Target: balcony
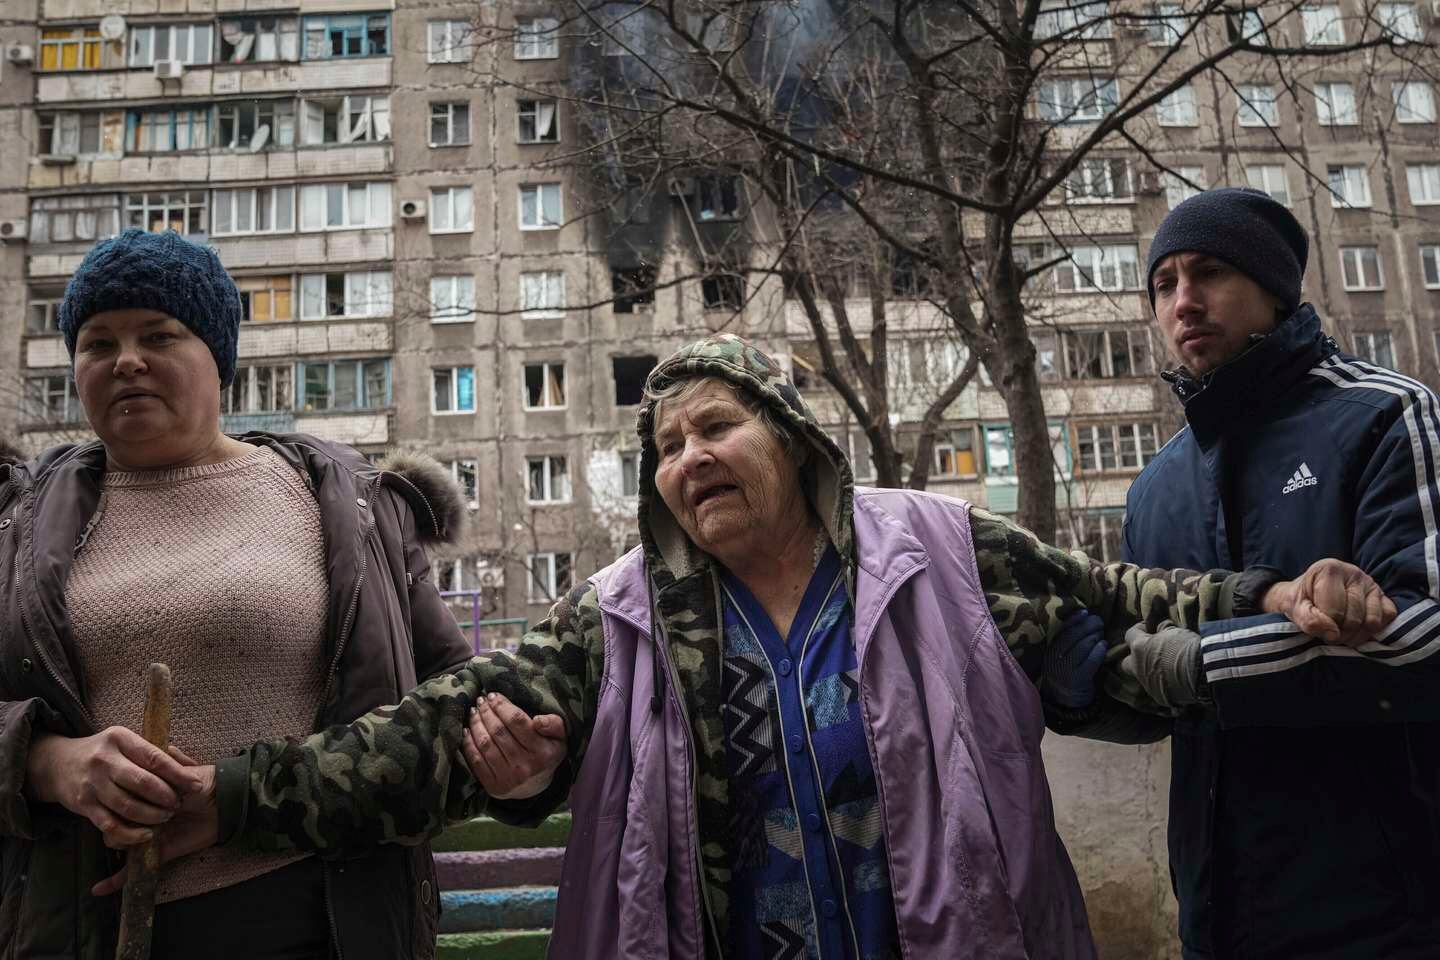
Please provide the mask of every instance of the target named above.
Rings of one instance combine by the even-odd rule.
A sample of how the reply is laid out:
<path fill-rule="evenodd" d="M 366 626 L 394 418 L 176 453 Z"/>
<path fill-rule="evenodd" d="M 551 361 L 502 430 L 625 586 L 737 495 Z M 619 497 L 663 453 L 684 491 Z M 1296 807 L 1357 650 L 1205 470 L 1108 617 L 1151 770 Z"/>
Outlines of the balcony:
<path fill-rule="evenodd" d="M 342 146 L 285 148 L 256 152 L 215 151 L 164 155 L 81 155 L 68 165 L 56 165 L 32 158 L 28 184 L 31 190 L 132 184 L 249 182 L 333 176 L 337 170 L 352 174 L 386 174 L 393 169 L 393 146 L 389 143 Z"/>
<path fill-rule="evenodd" d="M 302 321 L 294 323 L 243 324 L 238 343 L 238 355 L 242 360 L 303 355 L 336 354 L 362 354 L 391 351 L 391 324 L 387 321 L 345 322 L 325 321 Z"/>
<path fill-rule="evenodd" d="M 25 367 L 31 369 L 44 369 L 66 367 L 70 366 L 70 359 L 62 337 L 58 336 L 43 336 L 30 338 L 25 341 Z"/>
<path fill-rule="evenodd" d="M 253 431 L 264 431 L 274 433 L 288 433 L 295 432 L 296 416 L 289 412 L 276 412 L 270 413 L 229 414 L 221 416 L 221 430 L 229 434 L 241 434 Z"/>
<path fill-rule="evenodd" d="M 276 268 L 287 271 L 299 266 L 385 262 L 393 258 L 393 240 L 390 228 L 373 228 L 314 233 L 228 238 L 203 238 L 219 252 L 222 263 L 229 269 L 254 268 Z M 29 258 L 29 276 L 63 278 L 74 274 L 92 243 L 60 245 L 52 252 L 35 252 Z"/>
<path fill-rule="evenodd" d="M 83 102 L 202 99 L 308 91 L 326 92 L 371 87 L 388 87 L 391 83 L 391 59 L 387 57 L 322 60 L 248 66 L 206 65 L 187 67 L 176 89 L 173 81 L 163 86 L 151 71 L 143 69 L 36 74 L 36 100 L 38 105 Z"/>

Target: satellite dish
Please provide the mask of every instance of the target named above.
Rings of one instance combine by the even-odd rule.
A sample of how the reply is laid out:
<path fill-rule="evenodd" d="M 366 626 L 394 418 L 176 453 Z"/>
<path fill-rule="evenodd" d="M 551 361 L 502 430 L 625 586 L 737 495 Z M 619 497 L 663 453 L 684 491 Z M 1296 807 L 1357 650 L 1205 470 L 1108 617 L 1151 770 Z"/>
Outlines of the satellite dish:
<path fill-rule="evenodd" d="M 270 124 L 261 124 L 256 131 L 249 148 L 252 153 L 257 153 L 264 149 L 269 140 L 270 134 Z"/>
<path fill-rule="evenodd" d="M 125 34 L 127 24 L 123 16 L 116 14 L 110 14 L 101 19 L 98 26 L 101 37 L 110 41 L 122 40 Z"/>

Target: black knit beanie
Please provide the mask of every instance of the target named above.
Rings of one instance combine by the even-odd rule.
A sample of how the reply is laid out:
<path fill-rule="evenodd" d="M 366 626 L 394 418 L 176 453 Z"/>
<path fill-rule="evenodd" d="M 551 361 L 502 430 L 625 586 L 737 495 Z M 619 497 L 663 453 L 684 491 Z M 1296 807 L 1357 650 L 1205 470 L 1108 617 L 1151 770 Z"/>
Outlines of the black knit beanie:
<path fill-rule="evenodd" d="M 1280 300 L 1288 313 L 1300 304 L 1301 283 L 1308 257 L 1308 241 L 1303 228 L 1287 208 L 1262 192 L 1248 187 L 1214 189 L 1197 194 L 1179 204 L 1162 221 L 1150 245 L 1147 273 L 1147 291 L 1153 309 L 1155 298 L 1152 275 L 1162 259 L 1179 252 L 1205 253 L 1232 265 Z"/>
<path fill-rule="evenodd" d="M 239 291 L 213 250 L 187 240 L 173 231 L 151 233 L 138 229 L 130 229 L 94 245 L 73 275 L 57 312 L 57 324 L 73 360 L 79 328 L 93 315 L 110 310 L 142 308 L 159 311 L 177 319 L 206 343 L 214 358 L 223 388 L 234 380 L 241 309 Z"/>

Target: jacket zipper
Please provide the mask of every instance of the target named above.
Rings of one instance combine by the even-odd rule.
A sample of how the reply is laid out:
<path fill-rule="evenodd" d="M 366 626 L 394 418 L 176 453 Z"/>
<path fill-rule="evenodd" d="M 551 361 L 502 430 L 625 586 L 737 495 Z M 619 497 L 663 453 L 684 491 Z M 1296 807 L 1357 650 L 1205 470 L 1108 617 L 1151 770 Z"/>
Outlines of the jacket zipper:
<path fill-rule="evenodd" d="M 334 913 L 332 884 L 330 876 L 331 864 L 322 864 L 322 872 L 327 919 L 330 927 L 331 941 L 333 948 L 333 960 L 343 960 L 343 952 L 338 934 L 338 925 Z"/>
<path fill-rule="evenodd" d="M 431 505 L 428 498 L 425 495 L 416 485 L 401 474 L 391 472 L 390 475 L 403 482 L 413 490 L 415 491 L 421 502 L 425 504 L 427 512 L 430 518 L 432 528 L 439 533 L 444 533 Z"/>
<path fill-rule="evenodd" d="M 31 646 L 36 652 L 50 677 L 55 683 L 74 703 L 90 727 L 91 733 L 95 730 L 96 720 L 77 694 L 65 683 L 42 645 L 36 642 L 23 597 L 19 556 L 18 551 L 14 562 L 15 574 L 16 602 L 20 609 L 22 628 Z"/>
<path fill-rule="evenodd" d="M 359 597 L 368 569 L 368 559 L 364 547 L 377 527 L 372 508 L 369 521 L 360 539 L 361 544 L 359 573 L 356 581 L 328 671 L 325 688 L 322 694 L 320 709 L 322 714 L 331 692 L 341 658 L 348 641 L 358 606 Z M 366 502 L 372 502 L 375 489 L 379 483 L 378 479 L 366 490 L 370 494 Z"/>

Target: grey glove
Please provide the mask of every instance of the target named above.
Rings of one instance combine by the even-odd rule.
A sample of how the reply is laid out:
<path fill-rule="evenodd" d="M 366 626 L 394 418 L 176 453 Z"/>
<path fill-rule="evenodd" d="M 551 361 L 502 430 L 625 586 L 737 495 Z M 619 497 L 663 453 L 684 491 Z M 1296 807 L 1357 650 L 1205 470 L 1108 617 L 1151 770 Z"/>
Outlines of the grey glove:
<path fill-rule="evenodd" d="M 1129 651 L 1120 664 L 1120 671 L 1139 685 L 1152 700 L 1161 707 L 1177 713 L 1185 708 L 1210 702 L 1208 687 L 1204 680 L 1200 639 L 1198 634 L 1165 621 L 1155 632 L 1148 631 L 1143 623 L 1128 629 L 1125 636 Z"/>

